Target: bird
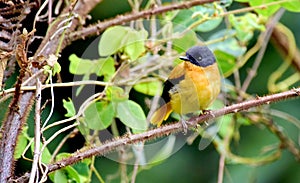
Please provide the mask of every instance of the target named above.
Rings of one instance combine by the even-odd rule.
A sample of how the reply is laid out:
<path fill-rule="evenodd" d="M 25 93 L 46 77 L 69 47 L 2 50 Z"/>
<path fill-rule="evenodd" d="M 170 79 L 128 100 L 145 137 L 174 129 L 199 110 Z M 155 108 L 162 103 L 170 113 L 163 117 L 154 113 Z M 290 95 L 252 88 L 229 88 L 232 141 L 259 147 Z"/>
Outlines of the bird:
<path fill-rule="evenodd" d="M 163 91 L 159 102 L 158 109 L 154 112 L 150 118 L 151 124 L 159 126 L 166 120 L 173 111 L 181 116 L 181 122 L 185 133 L 187 130 L 187 123 L 182 116 L 201 110 L 205 112 L 217 97 L 220 92 L 221 84 L 221 79 L 219 69 L 214 55 L 210 49 L 206 46 L 193 46 L 186 51 L 186 55 L 178 57 L 184 61 L 177 65 L 170 73 L 168 79 L 164 82 Z"/>

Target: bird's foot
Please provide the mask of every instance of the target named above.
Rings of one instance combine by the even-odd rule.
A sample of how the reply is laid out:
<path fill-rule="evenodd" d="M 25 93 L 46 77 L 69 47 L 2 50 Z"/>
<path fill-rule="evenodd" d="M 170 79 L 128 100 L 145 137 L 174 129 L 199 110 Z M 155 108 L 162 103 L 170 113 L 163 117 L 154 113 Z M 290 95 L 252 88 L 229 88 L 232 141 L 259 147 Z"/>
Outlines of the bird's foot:
<path fill-rule="evenodd" d="M 210 109 L 206 110 L 202 110 L 202 114 L 201 112 L 199 116 L 204 115 L 209 115 L 214 118 L 215 116 L 212 111 L 213 110 L 208 110 Z"/>
<path fill-rule="evenodd" d="M 188 127 L 186 121 L 182 119 L 181 121 L 183 128 L 183 133 L 186 134 L 187 134 L 187 131 Z"/>
<path fill-rule="evenodd" d="M 212 111 L 208 109 L 209 110 L 202 110 L 202 111 L 199 116 L 204 115 L 211 114 L 212 112 Z"/>
<path fill-rule="evenodd" d="M 199 116 L 204 115 L 209 115 L 210 117 L 208 118 L 214 118 L 215 116 L 212 111 L 213 110 L 208 110 L 210 109 L 206 110 L 202 110 L 202 111 L 199 115 Z M 203 122 L 206 127 L 210 126 L 209 125 L 208 121 L 205 121 Z"/>
<path fill-rule="evenodd" d="M 180 122 L 181 121 L 182 126 L 183 128 L 183 132 L 185 136 L 187 134 L 188 126 L 189 122 L 184 119 L 182 115 Z"/>

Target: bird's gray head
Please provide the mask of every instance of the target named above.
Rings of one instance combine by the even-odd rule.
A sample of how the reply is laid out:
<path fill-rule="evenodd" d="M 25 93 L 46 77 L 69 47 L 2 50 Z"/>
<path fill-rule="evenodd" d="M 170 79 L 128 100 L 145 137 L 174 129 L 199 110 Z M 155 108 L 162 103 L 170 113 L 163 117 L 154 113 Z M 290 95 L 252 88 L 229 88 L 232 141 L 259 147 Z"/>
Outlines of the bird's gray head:
<path fill-rule="evenodd" d="M 211 65 L 215 63 L 216 61 L 216 59 L 214 55 L 211 51 L 207 46 L 194 46 L 187 50 L 186 55 L 187 56 L 181 56 L 180 59 L 182 60 L 191 62 L 191 63 L 201 67 L 206 67 Z"/>

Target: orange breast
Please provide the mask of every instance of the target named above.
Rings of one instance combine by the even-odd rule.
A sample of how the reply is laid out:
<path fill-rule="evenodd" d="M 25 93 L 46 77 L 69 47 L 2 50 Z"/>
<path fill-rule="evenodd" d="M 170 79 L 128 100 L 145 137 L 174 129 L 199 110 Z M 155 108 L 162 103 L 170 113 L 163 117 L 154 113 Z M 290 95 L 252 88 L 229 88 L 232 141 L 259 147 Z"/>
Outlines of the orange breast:
<path fill-rule="evenodd" d="M 218 95 L 220 91 L 220 76 L 218 68 L 216 63 L 210 66 L 204 67 L 200 67 L 193 64 L 189 62 L 184 62 L 185 74 L 183 80 L 179 82 L 178 86 L 176 86 L 176 92 L 170 93 L 171 99 L 171 106 L 173 110 L 177 113 L 181 114 L 185 114 L 205 109 L 215 100 Z"/>

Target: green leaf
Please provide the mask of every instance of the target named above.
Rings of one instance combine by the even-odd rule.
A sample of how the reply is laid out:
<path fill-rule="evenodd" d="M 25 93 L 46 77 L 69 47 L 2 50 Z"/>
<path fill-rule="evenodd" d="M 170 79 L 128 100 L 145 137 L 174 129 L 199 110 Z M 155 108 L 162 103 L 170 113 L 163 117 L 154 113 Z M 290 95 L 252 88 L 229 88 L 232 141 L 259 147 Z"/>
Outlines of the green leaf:
<path fill-rule="evenodd" d="M 129 57 L 132 61 L 136 60 L 141 54 L 145 52 L 145 41 L 148 35 L 148 32 L 144 30 L 137 31 L 133 29 L 128 32 L 128 33 L 126 41 L 124 41 L 125 46 L 124 50 L 125 52 Z"/>
<path fill-rule="evenodd" d="M 53 173 L 49 175 L 50 179 L 54 182 L 76 182 L 81 183 L 88 182 L 89 178 L 89 169 L 88 165 L 90 165 L 91 161 L 90 159 L 85 159 L 80 162 L 71 166 L 68 166 Z M 57 155 L 56 160 L 58 161 L 68 157 L 73 156 L 69 153 L 61 153 Z"/>
<path fill-rule="evenodd" d="M 220 4 L 222 7 L 226 7 L 230 6 L 233 2 L 233 0 L 220 0 Z"/>
<path fill-rule="evenodd" d="M 185 10 L 180 10 L 176 15 L 173 20 L 171 20 L 173 23 L 175 27 L 174 28 L 175 31 L 181 31 L 186 28 L 194 22 L 195 22 L 195 19 L 192 19 L 191 17 L 193 13 L 193 11 L 189 10 L 187 10 L 183 9 Z M 172 16 L 172 13 L 171 14 Z"/>
<path fill-rule="evenodd" d="M 233 72 L 236 66 L 236 60 L 234 56 L 220 50 L 215 50 L 214 53 L 216 57 L 218 65 L 221 69 L 222 73 L 223 73 L 224 77 L 226 77 L 230 76 Z"/>
<path fill-rule="evenodd" d="M 237 118 L 237 122 L 239 125 L 243 125 L 248 126 L 253 124 L 253 123 L 249 118 L 244 116 L 244 115 L 239 114 L 235 114 L 237 115 L 236 120 Z M 254 115 L 258 115 L 254 113 L 253 115 L 256 116 Z"/>
<path fill-rule="evenodd" d="M 109 81 L 114 74 L 115 73 L 114 60 L 112 57 L 108 57 L 104 59 L 99 59 L 97 62 L 96 66 L 94 68 L 94 73 L 98 74 L 96 75 L 99 76 L 104 76 L 104 81 Z"/>
<path fill-rule="evenodd" d="M 207 32 L 208 32 L 214 29 L 221 24 L 221 23 L 223 19 L 222 17 L 218 18 L 215 18 L 211 19 L 210 16 L 211 18 L 214 14 L 218 14 L 219 12 L 222 8 L 219 4 L 209 4 L 205 6 L 199 6 L 195 7 L 196 12 L 193 14 L 199 15 L 201 15 L 196 17 L 199 19 L 208 19 L 202 23 L 198 26 L 196 27 L 196 31 Z"/>
<path fill-rule="evenodd" d="M 63 182 L 67 183 L 72 182 L 80 183 L 84 183 L 84 180 L 81 179 L 79 174 L 78 173 L 73 167 L 69 166 L 66 167 L 57 171 L 55 171 L 53 179 L 52 179 L 54 183 L 59 183 Z"/>
<path fill-rule="evenodd" d="M 55 159 L 58 161 L 60 161 L 61 160 L 69 157 L 73 155 L 70 153 L 59 153 L 56 157 Z"/>
<path fill-rule="evenodd" d="M 78 57 L 74 54 L 73 54 L 69 56 L 70 64 L 69 68 L 69 72 L 73 74 L 81 75 L 89 73 L 91 73 L 91 69 L 92 70 L 95 68 L 92 65 L 92 64 L 91 60 L 87 59 L 83 59 Z"/>
<path fill-rule="evenodd" d="M 129 100 L 125 100 L 127 101 L 119 102 L 117 104 L 117 116 L 120 120 L 123 123 L 134 130 L 139 131 L 145 131 L 147 128 L 147 124 L 146 117 L 141 107 L 136 102 Z"/>
<path fill-rule="evenodd" d="M 63 170 L 58 170 L 54 172 L 54 176 L 53 181 L 55 183 L 68 183 L 68 180 L 66 174 L 65 176 L 65 171 Z"/>
<path fill-rule="evenodd" d="M 229 20 L 233 27 L 235 28 L 237 36 L 238 39 L 245 44 L 250 40 L 253 38 L 254 32 L 256 30 L 264 31 L 265 29 L 265 25 L 259 23 L 261 22 L 261 21 L 258 16 L 252 13 L 247 13 L 241 16 L 231 15 L 229 16 Z"/>
<path fill-rule="evenodd" d="M 202 22 L 201 23 L 201 24 L 194 29 L 197 31 L 206 32 L 210 31 L 214 29 L 219 25 L 220 25 L 223 19 L 222 17 L 216 18 L 215 19 L 214 14 L 218 14 L 223 9 L 221 5 L 215 3 L 213 4 L 208 4 L 204 6 L 201 6 L 190 8 L 187 10 L 180 10 L 172 21 L 175 26 L 174 29 L 176 31 L 181 31 L 185 28 L 190 26 L 198 21 Z M 224 5 L 228 6 L 231 2 L 229 1 L 224 1 Z"/>
<path fill-rule="evenodd" d="M 77 183 L 84 183 L 83 180 L 82 182 L 78 172 L 71 166 L 68 166 L 64 168 L 66 174 L 68 179 L 68 182 L 73 181 Z"/>
<path fill-rule="evenodd" d="M 85 160 L 79 163 L 77 163 L 71 166 L 73 166 L 73 167 L 80 175 L 85 177 L 88 178 L 89 174 L 89 166 L 91 162 L 91 160 L 89 159 L 85 159 Z"/>
<path fill-rule="evenodd" d="M 103 76 L 107 79 L 105 80 L 109 80 L 114 73 L 115 73 L 114 60 L 112 57 L 102 58 L 95 60 L 83 59 L 78 57 L 74 54 L 73 54 L 69 56 L 70 63 L 71 61 L 69 68 L 70 73 L 80 75 L 89 76 L 89 75 L 94 73 L 98 75 L 96 76 Z"/>
<path fill-rule="evenodd" d="M 14 154 L 14 159 L 19 159 L 23 153 L 28 143 L 28 139 L 29 139 L 27 132 L 28 128 L 28 126 L 24 126 L 23 130 L 22 131 L 18 137 L 17 142 L 17 143 Z"/>
<path fill-rule="evenodd" d="M 109 126 L 110 126 L 112 122 L 115 115 L 113 107 L 111 103 L 105 102 L 104 101 L 100 102 L 92 103 L 84 112 L 84 120 L 87 125 L 88 128 L 95 130 L 101 130 L 105 129 Z"/>
<path fill-rule="evenodd" d="M 224 29 L 225 30 L 221 30 L 212 35 L 212 36 L 208 39 L 212 41 L 218 39 L 224 39 L 223 41 L 220 41 L 216 43 L 212 44 L 209 45 L 209 48 L 214 51 L 215 50 L 220 50 L 224 52 L 234 56 L 236 58 L 243 55 L 246 51 L 246 47 L 245 46 L 241 46 L 238 42 L 233 36 L 236 35 L 236 31 L 232 30 L 228 30 Z M 228 37 L 225 40 L 224 38 Z"/>
<path fill-rule="evenodd" d="M 72 54 L 69 58 L 70 62 L 71 62 L 69 67 L 70 73 L 79 75 L 83 75 L 82 81 L 83 80 L 87 80 L 89 79 L 91 74 L 95 74 L 98 76 L 104 76 L 104 81 L 109 81 L 114 74 L 115 73 L 114 60 L 112 57 L 102 58 L 95 60 L 83 59 L 78 57 L 74 54 Z M 84 86 L 83 85 L 79 87 L 78 88 L 76 92 L 76 96 L 79 94 Z"/>
<path fill-rule="evenodd" d="M 218 119 L 218 128 L 219 126 L 218 134 L 222 137 L 224 138 L 230 136 L 228 137 L 232 137 L 232 136 L 234 132 L 234 126 L 232 122 L 233 115 L 231 114 L 223 116 L 222 117 Z"/>
<path fill-rule="evenodd" d="M 49 74 L 49 71 L 52 71 L 52 76 L 57 75 L 55 74 L 60 73 L 61 69 L 61 67 L 59 63 L 57 62 L 55 62 L 53 66 L 54 67 L 52 67 L 48 65 L 43 66 L 44 72 L 47 72 L 47 70 Z"/>
<path fill-rule="evenodd" d="M 255 9 L 256 12 L 260 14 L 268 17 L 274 14 L 280 7 L 280 6 L 281 5 L 278 4 L 274 5 L 264 6 L 264 8 L 262 9 L 258 9 L 260 8 Z M 274 0 L 252 0 L 250 2 L 249 0 L 249 4 L 253 7 L 254 6 L 264 5 L 268 3 L 274 2 Z"/>
<path fill-rule="evenodd" d="M 71 98 L 67 98 L 70 100 L 68 101 L 64 99 L 63 100 L 63 107 L 67 110 L 67 114 L 66 112 L 65 117 L 72 117 L 76 115 L 76 111 L 72 100 Z"/>
<path fill-rule="evenodd" d="M 148 33 L 147 31 L 143 30 L 137 31 L 128 27 L 119 26 L 115 26 L 106 30 L 103 34 L 101 40 L 100 38 L 99 47 L 99 54 L 102 56 L 108 56 L 117 53 L 118 51 L 122 51 L 124 48 L 124 51 L 128 57 L 132 60 L 136 60 L 141 54 L 145 52 L 145 40 L 147 39 Z"/>
<path fill-rule="evenodd" d="M 161 82 L 157 81 L 152 81 L 154 82 L 147 82 L 141 83 L 134 85 L 134 89 L 139 92 L 147 95 L 154 96 L 157 94 L 161 93 L 162 91 L 162 89 Z"/>
<path fill-rule="evenodd" d="M 60 73 L 61 69 L 61 67 L 59 63 L 57 62 L 55 62 L 53 68 L 53 75 L 57 74 L 55 73 Z"/>
<path fill-rule="evenodd" d="M 99 55 L 103 56 L 107 56 L 111 55 L 115 53 L 124 46 L 124 38 L 126 38 L 128 33 L 128 29 L 127 27 L 119 26 L 115 26 L 109 28 L 103 33 L 99 43 L 98 52 L 99 50 Z"/>
<path fill-rule="evenodd" d="M 282 7 L 290 11 L 295 12 L 300 12 L 300 2 L 299 0 L 295 0 L 293 1 L 289 1 L 281 4 Z"/>
<path fill-rule="evenodd" d="M 130 96 L 126 93 L 125 92 L 122 88 L 115 86 L 109 86 L 106 91 L 106 94 L 109 101 L 119 102 L 122 101 L 127 100 L 129 97 Z"/>
<path fill-rule="evenodd" d="M 80 117 L 78 118 L 79 124 L 77 127 L 82 135 L 85 136 L 89 135 L 90 131 L 90 130 L 87 126 L 86 121 L 85 123 L 84 117 Z"/>
<path fill-rule="evenodd" d="M 54 182 L 67 182 L 67 175 L 66 177 L 65 172 L 63 169 L 59 169 L 61 170 L 58 170 L 49 174 L 50 181 L 51 179 Z M 56 161 L 62 160 L 62 159 L 70 157 L 72 155 L 69 153 L 60 153 L 56 156 L 55 160 L 56 158 Z"/>
<path fill-rule="evenodd" d="M 47 147 L 45 148 L 44 149 L 42 153 L 41 159 L 42 163 L 49 164 L 52 156 L 50 152 Z M 31 151 L 34 152 L 34 143 L 32 143 L 31 146 Z M 40 144 L 40 148 L 42 148 L 43 144 L 41 142 Z"/>
<path fill-rule="evenodd" d="M 196 33 L 194 31 L 190 31 L 185 34 L 181 38 L 175 39 L 173 41 L 174 50 L 175 50 L 179 53 L 185 52 L 188 49 L 193 46 L 197 44 L 198 40 Z"/>
<path fill-rule="evenodd" d="M 42 151 L 41 161 L 46 164 L 49 164 L 52 156 L 48 148 L 45 148 L 43 152 Z M 41 142 L 41 147 L 43 145 Z"/>
<path fill-rule="evenodd" d="M 58 57 L 52 54 L 50 54 L 48 59 L 47 60 L 47 65 L 43 66 L 44 69 L 44 73 L 45 72 L 51 73 L 54 77 L 55 74 L 60 73 L 61 69 L 61 67 L 59 63 L 57 62 L 58 58 Z M 49 79 L 49 77 L 46 82 L 47 84 Z M 48 72 L 51 71 L 53 72 Z"/>

